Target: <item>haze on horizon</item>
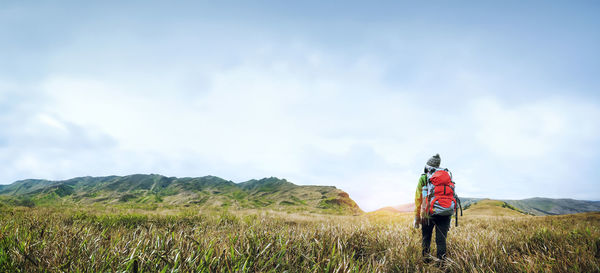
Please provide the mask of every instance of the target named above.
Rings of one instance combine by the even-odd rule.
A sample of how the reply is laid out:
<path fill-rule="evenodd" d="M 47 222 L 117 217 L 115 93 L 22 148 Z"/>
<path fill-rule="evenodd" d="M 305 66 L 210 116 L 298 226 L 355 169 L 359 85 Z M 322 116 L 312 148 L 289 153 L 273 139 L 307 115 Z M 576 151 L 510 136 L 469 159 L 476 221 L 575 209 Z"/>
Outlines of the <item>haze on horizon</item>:
<path fill-rule="evenodd" d="M 421 5 L 391 1 L 377 4 L 348 1 L 287 3 L 275 1 L 214 3 L 141 1 L 127 3 L 104 1 L 95 3 L 75 1 L 47 2 L 3 1 L 0 10 L 0 185 L 31 177 L 58 180 L 81 176 L 126 175 L 136 173 L 154 173 L 177 177 L 213 175 L 238 182 L 275 175 L 301 185 L 333 185 L 348 192 L 364 211 L 413 201 L 417 179 L 428 157 L 440 152 L 443 167 L 452 169 L 460 196 L 506 199 L 541 197 L 599 200 L 600 130 L 600 50 L 600 3 L 593 1 L 564 2 L 542 1 L 465 2 L 462 6 L 440 0 Z"/>

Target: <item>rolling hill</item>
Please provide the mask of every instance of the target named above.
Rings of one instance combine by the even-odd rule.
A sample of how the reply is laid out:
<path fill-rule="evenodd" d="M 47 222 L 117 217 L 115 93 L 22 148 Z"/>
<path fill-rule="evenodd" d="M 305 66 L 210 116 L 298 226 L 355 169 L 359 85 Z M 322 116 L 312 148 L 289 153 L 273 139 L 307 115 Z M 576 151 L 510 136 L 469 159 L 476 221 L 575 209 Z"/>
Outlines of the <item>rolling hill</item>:
<path fill-rule="evenodd" d="M 155 208 L 159 206 L 196 206 L 200 207 L 244 209 L 265 208 L 290 211 L 307 211 L 321 213 L 356 214 L 363 212 L 346 192 L 331 186 L 300 186 L 283 179 L 273 177 L 237 183 L 214 176 L 176 178 L 153 174 L 135 174 L 127 176 L 81 177 L 60 181 L 32 179 L 18 181 L 0 188 L 0 200 L 9 204 L 29 206 L 37 206 L 61 204 L 66 205 L 103 205 L 126 206 L 145 208 Z"/>
<path fill-rule="evenodd" d="M 539 216 L 548 215 L 556 215 L 600 211 L 600 201 L 591 201 L 568 199 L 563 199 L 541 198 L 537 197 L 528 199 L 516 200 L 493 200 L 482 198 L 460 198 L 464 210 L 475 208 L 478 210 L 484 210 L 484 208 L 490 208 L 490 206 L 507 208 L 520 214 L 526 214 Z M 402 205 L 385 207 L 378 210 L 398 213 L 405 212 L 410 212 L 414 211 L 414 204 L 411 203 Z M 487 210 L 487 212 L 492 212 L 492 210 Z M 471 215 L 474 212 L 470 211 Z"/>
<path fill-rule="evenodd" d="M 468 208 L 463 210 L 465 216 L 523 216 L 527 215 L 526 213 L 509 205 L 505 201 L 486 199 L 482 199 L 477 202 L 471 203 Z"/>
<path fill-rule="evenodd" d="M 591 201 L 568 199 L 556 199 L 535 197 L 537 198 L 532 198 L 520 200 L 502 200 L 505 202 L 521 210 L 533 215 L 553 215 L 568 214 L 586 212 L 600 211 L 600 201 Z"/>
<path fill-rule="evenodd" d="M 376 211 L 384 211 L 400 213 L 409 212 L 413 212 L 415 208 L 415 204 L 413 203 L 407 203 L 409 204 L 405 204 L 394 206 L 390 206 L 379 209 Z M 463 208 L 468 206 L 481 200 L 484 200 L 481 198 L 460 198 Z"/>

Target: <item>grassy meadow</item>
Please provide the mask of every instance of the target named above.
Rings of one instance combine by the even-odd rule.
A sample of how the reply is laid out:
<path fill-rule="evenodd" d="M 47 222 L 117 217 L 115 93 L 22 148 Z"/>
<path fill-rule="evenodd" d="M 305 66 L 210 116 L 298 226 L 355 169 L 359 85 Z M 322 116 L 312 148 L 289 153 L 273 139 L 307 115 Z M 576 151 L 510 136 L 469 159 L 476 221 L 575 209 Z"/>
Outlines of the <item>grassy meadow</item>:
<path fill-rule="evenodd" d="M 173 210 L 140 210 L 94 207 L 22 207 L 0 206 L 0 272 L 600 272 L 600 213 L 537 217 L 520 214 L 509 208 L 483 203 L 472 206 L 459 221 L 459 226 L 455 228 L 453 219 L 448 241 L 448 260 L 444 263 L 423 263 L 421 258 L 420 231 L 411 227 L 413 217 L 409 214 L 369 213 L 358 216 L 324 215 L 258 210 L 197 210 L 192 207 Z M 503 216 L 493 216 L 496 210 L 504 212 Z"/>

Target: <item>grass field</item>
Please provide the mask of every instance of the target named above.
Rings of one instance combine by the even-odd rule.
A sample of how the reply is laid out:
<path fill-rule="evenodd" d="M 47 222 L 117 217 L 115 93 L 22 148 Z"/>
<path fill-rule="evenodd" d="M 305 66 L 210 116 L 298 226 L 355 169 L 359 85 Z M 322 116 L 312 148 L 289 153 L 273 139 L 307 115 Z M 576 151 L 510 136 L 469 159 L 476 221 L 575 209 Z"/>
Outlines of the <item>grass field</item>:
<path fill-rule="evenodd" d="M 412 215 L 377 213 L 358 216 L 335 216 L 253 210 L 231 212 L 227 211 L 197 211 L 192 208 L 166 211 L 137 211 L 121 209 L 40 207 L 32 208 L 3 206 L 0 210 L 0 272 L 276 272 L 600 272 L 600 213 L 540 217 L 528 216 L 491 216 L 478 213 L 476 207 L 465 211 L 465 217 L 459 219 L 459 226 L 450 228 L 448 243 L 448 261 L 443 264 L 424 264 L 421 259 L 420 230 L 411 229 Z"/>

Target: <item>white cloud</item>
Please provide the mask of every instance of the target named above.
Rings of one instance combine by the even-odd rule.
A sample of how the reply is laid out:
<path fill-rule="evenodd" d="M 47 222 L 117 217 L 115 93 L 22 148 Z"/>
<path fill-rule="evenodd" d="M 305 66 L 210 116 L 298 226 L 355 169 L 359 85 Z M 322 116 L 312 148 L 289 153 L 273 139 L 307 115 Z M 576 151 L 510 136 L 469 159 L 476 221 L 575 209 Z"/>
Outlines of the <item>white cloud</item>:
<path fill-rule="evenodd" d="M 514 157 L 538 157 L 546 155 L 564 147 L 567 141 L 573 146 L 589 137 L 580 134 L 581 128 L 598 128 L 598 122 L 589 119 L 579 120 L 581 114 L 588 115 L 597 113 L 597 109 L 586 109 L 585 102 L 576 103 L 544 98 L 527 104 L 508 107 L 501 105 L 497 100 L 483 99 L 472 102 L 473 110 L 472 114 L 477 120 L 480 129 L 477 134 L 478 140 L 486 146 L 492 152 L 501 156 Z"/>
<path fill-rule="evenodd" d="M 467 97 L 459 93 L 430 100 L 413 91 L 391 90 L 382 78 L 385 65 L 369 58 L 356 57 L 353 62 L 338 62 L 337 57 L 303 47 L 295 47 L 289 55 L 250 57 L 235 66 L 203 72 L 201 76 L 208 84 L 201 90 L 182 96 L 169 88 L 170 81 L 145 83 L 142 79 L 110 80 L 54 74 L 41 85 L 45 97 L 30 129 L 53 128 L 55 140 L 33 138 L 29 141 L 48 141 L 49 145 L 68 142 L 76 127 L 82 132 L 99 132 L 115 140 L 111 150 L 100 151 L 105 143 L 91 150 L 81 151 L 74 146 L 67 146 L 59 156 L 76 160 L 47 163 L 44 156 L 25 154 L 16 160 L 17 169 L 67 179 L 82 164 L 97 165 L 91 153 L 100 153 L 108 158 L 95 171 L 102 173 L 154 172 L 180 176 L 215 174 L 238 181 L 265 176 L 281 176 L 300 184 L 332 184 L 348 191 L 365 210 L 412 201 L 417 178 L 425 161 L 434 153 L 441 152 L 444 164 L 454 170 L 463 195 L 499 197 L 545 195 L 534 191 L 541 182 L 522 187 L 521 182 L 548 179 L 540 172 L 530 172 L 532 168 L 554 168 L 553 185 L 569 177 L 568 168 L 560 170 L 566 159 L 575 162 L 583 158 L 568 152 L 598 144 L 598 121 L 580 119 L 599 112 L 595 104 L 557 98 L 541 98 L 525 104 L 510 105 L 497 97 Z M 513 188 L 523 189 L 522 194 L 514 195 Z M 86 156 L 71 156 L 80 152 Z M 485 177 L 496 172 L 495 177 Z"/>
<path fill-rule="evenodd" d="M 160 173 L 171 176 L 199 176 L 211 174 L 238 181 L 267 176 L 285 177 L 296 183 L 333 185 L 348 191 L 365 210 L 412 201 L 417 179 L 427 158 L 436 153 L 441 153 L 443 164 L 454 171 L 460 195 L 499 198 L 544 196 L 598 199 L 600 190 L 580 191 L 591 182 L 585 177 L 595 173 L 600 136 L 598 101 L 569 93 L 576 90 L 552 90 L 548 96 L 521 95 L 542 94 L 539 82 L 527 80 L 528 65 L 515 68 L 511 60 L 501 59 L 509 56 L 470 34 L 442 35 L 395 25 L 370 25 L 352 31 L 352 41 L 365 40 L 364 44 L 326 41 L 327 30 L 319 34 L 285 33 L 258 25 L 208 24 L 190 20 L 157 26 L 147 37 L 139 25 L 105 30 L 104 22 L 74 28 L 55 46 L 33 51 L 44 57 L 36 72 L 22 79 L 0 79 L 0 117 L 1 181 L 33 177 L 61 179 L 77 176 L 140 173 Z M 578 186 L 564 188 L 567 182 Z"/>

